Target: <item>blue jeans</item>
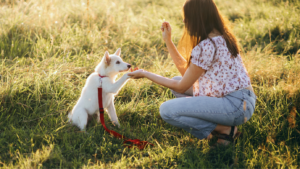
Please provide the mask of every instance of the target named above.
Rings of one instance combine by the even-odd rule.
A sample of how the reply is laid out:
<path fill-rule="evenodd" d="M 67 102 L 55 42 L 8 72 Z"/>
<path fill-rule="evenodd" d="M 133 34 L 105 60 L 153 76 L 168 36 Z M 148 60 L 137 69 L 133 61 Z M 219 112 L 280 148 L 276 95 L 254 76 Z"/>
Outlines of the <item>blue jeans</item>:
<path fill-rule="evenodd" d="M 177 98 L 164 102 L 160 107 L 160 113 L 162 118 L 168 123 L 172 125 L 183 129 L 198 138 L 201 139 L 207 138 L 210 133 L 215 129 L 218 124 L 229 126 L 235 126 L 240 125 L 248 121 L 251 117 L 255 109 L 256 98 L 255 94 L 251 91 L 246 89 L 239 90 L 228 94 L 221 98 L 213 97 L 201 96 L 197 97 L 193 97 L 193 92 L 191 87 L 183 94 L 172 91 Z M 182 79 L 181 77 L 176 77 L 172 79 L 178 80 Z"/>

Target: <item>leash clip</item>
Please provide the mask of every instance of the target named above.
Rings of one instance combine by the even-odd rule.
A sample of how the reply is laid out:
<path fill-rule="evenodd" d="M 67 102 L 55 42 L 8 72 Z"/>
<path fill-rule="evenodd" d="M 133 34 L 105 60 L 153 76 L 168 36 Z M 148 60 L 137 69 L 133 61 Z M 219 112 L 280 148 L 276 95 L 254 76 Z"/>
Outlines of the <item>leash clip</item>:
<path fill-rule="evenodd" d="M 102 76 L 99 74 L 98 74 L 100 78 L 99 81 L 100 79 L 100 84 L 99 88 L 102 88 L 102 78 L 106 77 L 108 76 Z"/>
<path fill-rule="evenodd" d="M 100 88 L 102 88 L 102 77 L 101 76 L 99 77 L 100 83 L 99 89 Z"/>

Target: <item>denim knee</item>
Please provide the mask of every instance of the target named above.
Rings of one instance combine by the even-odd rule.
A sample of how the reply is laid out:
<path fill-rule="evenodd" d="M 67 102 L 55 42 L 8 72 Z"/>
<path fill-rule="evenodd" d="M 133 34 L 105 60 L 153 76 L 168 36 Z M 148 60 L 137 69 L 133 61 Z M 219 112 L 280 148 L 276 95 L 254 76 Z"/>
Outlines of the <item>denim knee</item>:
<path fill-rule="evenodd" d="M 171 106 L 172 106 L 168 101 L 163 103 L 162 104 L 160 107 L 160 113 L 161 117 L 165 120 L 170 119 L 171 110 Z"/>

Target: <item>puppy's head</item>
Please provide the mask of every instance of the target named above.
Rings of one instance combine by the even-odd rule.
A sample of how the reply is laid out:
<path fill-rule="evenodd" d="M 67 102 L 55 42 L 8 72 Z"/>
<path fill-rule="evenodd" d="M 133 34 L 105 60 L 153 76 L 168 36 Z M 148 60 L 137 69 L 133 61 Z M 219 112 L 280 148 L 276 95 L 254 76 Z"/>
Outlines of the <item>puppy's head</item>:
<path fill-rule="evenodd" d="M 111 75 L 115 75 L 119 73 L 120 72 L 128 71 L 131 67 L 131 65 L 123 61 L 121 57 L 120 58 L 121 53 L 121 49 L 120 48 L 112 55 L 108 55 L 110 54 L 106 51 L 103 60 L 104 58 L 105 70 L 106 74 Z"/>

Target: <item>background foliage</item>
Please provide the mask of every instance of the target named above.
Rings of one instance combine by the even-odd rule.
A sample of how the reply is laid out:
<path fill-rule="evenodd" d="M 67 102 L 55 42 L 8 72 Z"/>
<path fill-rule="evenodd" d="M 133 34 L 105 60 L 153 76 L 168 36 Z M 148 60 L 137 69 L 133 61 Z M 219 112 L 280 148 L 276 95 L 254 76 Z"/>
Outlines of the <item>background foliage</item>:
<path fill-rule="evenodd" d="M 244 62 L 250 75 L 254 89 L 258 97 L 255 113 L 251 120 L 238 128 L 245 134 L 238 142 L 234 150 L 230 147 L 215 150 L 208 147 L 216 141 L 199 140 L 182 130 L 166 124 L 159 116 L 159 105 L 165 101 L 173 98 L 169 89 L 157 85 L 147 80 L 129 81 L 116 98 L 115 103 L 122 128 L 118 130 L 108 123 L 109 127 L 129 137 L 147 140 L 156 145 L 143 151 L 124 148 L 121 140 L 110 137 L 94 119 L 87 129 L 88 134 L 82 133 L 75 127 L 68 124 L 66 115 L 74 106 L 87 77 L 100 61 L 105 51 L 114 52 L 117 48 L 122 47 L 122 58 L 133 65 L 170 78 L 179 74 L 172 63 L 161 37 L 160 26 L 165 19 L 173 26 L 173 40 L 177 43 L 181 35 L 183 26 L 181 14 L 181 10 L 184 0 L 100 0 L 96 1 L 26 0 L 0 0 L 0 166 L 15 168 L 63 167 L 90 168 L 98 167 L 107 168 L 139 168 L 143 167 L 160 168 L 225 168 L 234 163 L 235 167 L 256 168 L 299 168 L 299 145 L 300 77 L 300 2 L 296 0 L 257 0 L 247 1 L 233 0 L 227 1 L 215 0 L 222 13 L 229 19 L 234 32 L 237 36 L 241 45 Z"/>

